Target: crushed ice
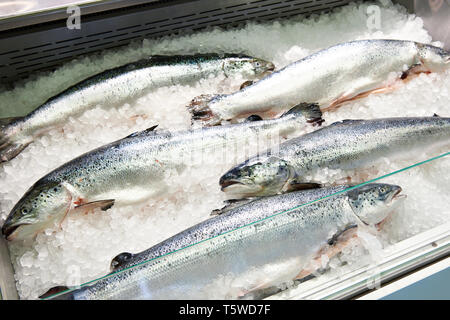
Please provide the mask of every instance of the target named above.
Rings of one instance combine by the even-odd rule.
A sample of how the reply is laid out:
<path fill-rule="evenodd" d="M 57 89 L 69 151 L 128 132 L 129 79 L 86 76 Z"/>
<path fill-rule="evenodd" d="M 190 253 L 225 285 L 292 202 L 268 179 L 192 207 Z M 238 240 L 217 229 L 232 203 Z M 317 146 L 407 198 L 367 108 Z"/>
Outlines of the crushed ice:
<path fill-rule="evenodd" d="M 218 185 L 218 177 L 232 165 L 213 161 L 205 167 L 170 181 L 170 192 L 167 196 L 132 206 L 114 207 L 106 212 L 68 217 L 59 231 L 47 230 L 39 235 L 29 247 L 10 246 L 20 298 L 34 299 L 52 287 L 89 281 L 108 272 L 111 259 L 121 252 L 139 252 L 209 217 L 211 210 L 222 206 L 224 196 Z M 423 27 L 422 20 L 389 1 L 380 4 L 381 30 L 370 30 L 367 26 L 367 4 L 352 4 L 338 9 L 332 14 L 314 15 L 308 19 L 295 18 L 264 23 L 250 23 L 237 29 L 223 30 L 217 28 L 182 37 L 169 37 L 159 40 L 145 40 L 122 49 L 106 51 L 102 55 L 76 59 L 48 75 L 40 75 L 12 90 L 0 93 L 0 116 L 24 115 L 53 95 L 73 83 L 95 73 L 153 54 L 171 54 L 221 52 L 240 52 L 273 61 L 280 68 L 311 53 L 338 43 L 357 39 L 382 38 L 413 40 L 437 45 Z M 246 79 L 217 77 L 204 80 L 192 86 L 177 86 L 164 88 L 106 111 L 99 105 L 78 118 L 70 120 L 63 130 L 54 130 L 28 147 L 16 159 L 0 167 L 0 223 L 4 220 L 12 207 L 35 181 L 56 167 L 89 150 L 157 124 L 160 129 L 184 129 L 190 127 L 190 117 L 184 106 L 198 94 L 235 92 Z M 360 241 L 352 244 L 338 257 L 320 261 L 338 273 L 343 262 L 352 265 L 369 264 L 382 248 L 449 220 L 450 159 L 446 157 L 382 180 L 401 185 L 409 200 L 389 218 L 381 233 L 376 236 L 360 231 Z M 442 116 L 450 116 L 449 92 L 450 86 L 450 72 L 442 74 L 421 75 L 389 94 L 371 96 L 346 105 L 336 112 L 323 115 L 327 123 L 350 118 L 361 118 L 365 119 L 401 116 L 430 116 L 436 113 Z M 318 179 L 332 183 L 347 176 L 354 180 L 366 180 L 404 167 L 437 154 L 420 154 L 414 159 L 392 161 L 385 159 L 366 172 L 331 170 L 316 173 Z M 208 296 L 220 297 L 227 293 L 219 291 Z"/>

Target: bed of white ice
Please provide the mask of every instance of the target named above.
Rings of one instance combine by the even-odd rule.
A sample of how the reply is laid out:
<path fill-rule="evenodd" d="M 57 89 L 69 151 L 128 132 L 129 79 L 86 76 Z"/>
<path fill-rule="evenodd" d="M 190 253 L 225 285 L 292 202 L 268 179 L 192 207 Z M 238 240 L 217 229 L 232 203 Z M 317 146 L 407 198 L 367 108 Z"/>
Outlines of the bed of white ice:
<path fill-rule="evenodd" d="M 61 285 L 76 285 L 103 275 L 109 271 L 110 260 L 119 253 L 141 251 L 180 231 L 209 217 L 210 210 L 220 207 L 225 197 L 218 186 L 218 177 L 234 163 L 221 163 L 207 166 L 197 173 L 173 179 L 171 196 L 128 207 L 114 207 L 106 212 L 87 215 L 74 215 L 65 220 L 60 231 L 41 233 L 30 247 L 10 245 L 19 294 L 22 299 L 34 299 L 51 287 Z M 23 115 L 65 87 L 94 73 L 152 54 L 172 54 L 218 52 L 241 52 L 272 61 L 280 68 L 309 54 L 337 43 L 358 39 L 381 38 L 405 39 L 438 45 L 424 29 L 420 18 L 407 14 L 405 9 L 386 1 L 379 2 L 381 17 L 381 29 L 369 29 L 367 25 L 367 4 L 354 4 L 338 9 L 333 14 L 316 15 L 308 19 L 297 18 L 266 23 L 250 23 L 242 27 L 228 30 L 214 29 L 183 37 L 173 37 L 136 43 L 124 49 L 105 52 L 101 55 L 72 61 L 51 74 L 39 75 L 14 89 L 0 94 L 0 116 Z M 156 124 L 165 129 L 181 129 L 190 127 L 190 118 L 185 106 L 194 97 L 200 94 L 233 92 L 245 79 L 215 78 L 204 80 L 191 87 L 174 87 L 162 88 L 138 99 L 105 111 L 101 105 L 67 124 L 63 132 L 55 130 L 29 146 L 16 159 L 0 167 L 0 224 L 23 193 L 38 179 L 56 167 L 84 152 Z M 382 180 L 401 185 L 408 196 L 401 209 L 392 216 L 379 236 L 347 251 L 341 259 L 357 264 L 370 262 L 382 246 L 401 240 L 449 220 L 450 160 L 446 157 Z M 442 116 L 450 116 L 450 72 L 442 74 L 421 75 L 391 94 L 373 95 L 340 108 L 337 112 L 323 115 L 327 123 L 348 118 L 373 118 L 403 116 L 430 116 L 436 113 Z M 322 178 L 330 183 L 343 176 L 373 178 L 446 151 L 436 150 L 431 154 L 418 154 L 409 159 L 392 161 L 386 159 L 364 174 L 349 172 L 324 172 Z M 331 260 L 331 267 L 337 267 L 338 262 Z"/>

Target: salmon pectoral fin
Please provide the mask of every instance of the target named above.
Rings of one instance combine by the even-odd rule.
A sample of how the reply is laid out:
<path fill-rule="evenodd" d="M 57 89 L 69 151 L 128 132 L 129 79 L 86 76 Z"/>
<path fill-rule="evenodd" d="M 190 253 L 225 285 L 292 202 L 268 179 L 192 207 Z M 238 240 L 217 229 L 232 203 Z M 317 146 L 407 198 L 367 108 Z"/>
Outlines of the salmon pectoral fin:
<path fill-rule="evenodd" d="M 330 259 L 340 253 L 346 247 L 350 246 L 357 237 L 357 225 L 350 225 L 344 230 L 339 232 L 330 239 L 328 241 L 326 246 L 322 247 L 310 263 L 304 268 L 300 272 L 295 278 L 294 280 L 298 280 L 302 281 L 309 278 L 313 276 L 313 273 L 317 272 L 322 273 L 323 270 L 322 265 L 322 256 L 325 255 Z"/>
<path fill-rule="evenodd" d="M 267 287 L 262 287 L 262 288 L 249 291 L 242 291 L 237 297 L 238 300 L 261 300 L 265 298 L 283 291 L 280 287 L 276 286 L 265 286 Z"/>
<path fill-rule="evenodd" d="M 418 76 L 423 73 L 428 74 L 432 73 L 431 72 L 431 71 L 424 67 L 423 61 L 420 62 L 410 67 L 407 71 L 403 72 L 403 73 L 400 78 L 403 82 L 408 82 Z"/>
<path fill-rule="evenodd" d="M 401 83 L 406 83 L 413 79 L 422 73 L 428 74 L 432 72 L 424 68 L 423 64 L 416 64 L 406 71 L 402 73 L 398 80 L 390 84 L 370 90 L 365 91 L 358 94 L 354 94 L 354 91 L 349 91 L 345 93 L 336 99 L 331 102 L 326 108 L 322 108 L 322 111 L 333 111 L 343 104 L 343 103 L 352 101 L 366 97 L 372 94 L 389 93 L 397 89 Z"/>
<path fill-rule="evenodd" d="M 348 184 L 357 184 L 357 182 L 354 182 L 351 176 L 347 176 L 336 180 L 332 183 L 330 185 L 334 186 L 338 186 Z"/>
<path fill-rule="evenodd" d="M 401 83 L 406 83 L 418 76 L 422 73 L 429 74 L 431 72 L 423 67 L 423 64 L 416 64 L 406 71 L 402 73 L 398 80 L 388 85 L 362 92 L 358 94 L 354 95 L 353 92 L 348 92 L 344 94 L 340 97 L 332 101 L 328 107 L 322 109 L 322 111 L 332 111 L 336 109 L 341 105 L 346 102 L 352 101 L 366 97 L 372 94 L 378 94 L 382 93 L 384 94 L 389 93 L 395 90 L 399 87 Z"/>
<path fill-rule="evenodd" d="M 74 211 L 81 211 L 85 213 L 89 213 L 88 212 L 93 210 L 99 208 L 103 211 L 107 210 L 113 206 L 115 201 L 114 199 L 109 199 L 107 200 L 102 200 L 84 203 L 79 205 L 75 206 Z"/>
<path fill-rule="evenodd" d="M 241 84 L 240 89 L 241 90 L 245 88 L 254 84 L 255 82 L 256 81 L 248 80 Z"/>
<path fill-rule="evenodd" d="M 372 94 L 389 93 L 397 89 L 397 83 L 396 81 L 393 85 L 385 86 L 386 87 L 381 87 L 366 91 L 360 93 L 355 95 L 352 93 L 346 93 L 331 102 L 327 107 L 323 108 L 322 109 L 323 112 L 328 111 L 333 111 L 339 108 L 342 104 L 363 98 L 364 98 Z"/>
<path fill-rule="evenodd" d="M 290 181 L 283 186 L 282 192 L 284 193 L 296 191 L 321 188 L 322 186 L 321 184 L 312 182 L 308 183 L 306 182 L 302 182 Z"/>
<path fill-rule="evenodd" d="M 276 286 L 272 286 L 271 282 L 267 281 L 268 282 L 262 282 L 252 288 L 247 290 L 243 290 L 237 294 L 237 299 L 242 300 L 253 300 L 258 299 L 256 300 L 262 299 L 273 294 L 275 294 L 281 291 L 281 289 Z"/>

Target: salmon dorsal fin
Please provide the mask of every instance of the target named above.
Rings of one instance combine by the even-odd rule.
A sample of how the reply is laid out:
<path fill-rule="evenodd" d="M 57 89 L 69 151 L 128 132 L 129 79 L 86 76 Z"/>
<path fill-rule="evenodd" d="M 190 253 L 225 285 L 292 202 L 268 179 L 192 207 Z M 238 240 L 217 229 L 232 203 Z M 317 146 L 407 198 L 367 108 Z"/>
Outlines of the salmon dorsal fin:
<path fill-rule="evenodd" d="M 244 122 L 252 122 L 264 120 L 258 115 L 252 115 L 248 117 L 247 117 Z"/>
<path fill-rule="evenodd" d="M 311 123 L 321 125 L 321 123 L 325 121 L 322 118 L 322 113 L 320 107 L 318 103 L 301 103 L 293 107 L 281 115 L 280 118 L 293 114 L 303 115 L 306 119 L 308 123 Z"/>
<path fill-rule="evenodd" d="M 214 216 L 223 214 L 233 209 L 249 203 L 255 200 L 255 198 L 244 198 L 240 199 L 231 199 L 224 201 L 225 206 L 220 209 L 216 209 L 211 212 L 211 216 Z"/>
<path fill-rule="evenodd" d="M 158 126 L 159 125 L 155 125 L 151 127 L 144 130 L 135 132 L 125 137 L 126 138 L 136 137 L 139 136 L 146 135 L 150 133 L 155 133 L 154 131 Z"/>
<path fill-rule="evenodd" d="M 122 253 L 121 253 L 112 259 L 110 266 L 111 272 L 113 272 L 117 270 L 127 262 L 131 259 L 133 258 L 133 254 L 132 254 L 128 252 L 124 252 Z"/>
<path fill-rule="evenodd" d="M 328 126 L 328 127 L 335 126 L 344 125 L 348 125 L 354 123 L 362 122 L 366 120 L 358 119 L 345 119 L 343 120 L 337 121 L 329 125 Z"/>

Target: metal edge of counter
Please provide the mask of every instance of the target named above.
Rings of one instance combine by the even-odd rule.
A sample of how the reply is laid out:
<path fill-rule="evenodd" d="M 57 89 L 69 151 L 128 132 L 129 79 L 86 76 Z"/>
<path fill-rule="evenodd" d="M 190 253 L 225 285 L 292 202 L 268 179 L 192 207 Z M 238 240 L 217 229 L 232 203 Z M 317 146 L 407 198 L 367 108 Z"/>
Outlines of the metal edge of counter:
<path fill-rule="evenodd" d="M 410 297 L 415 300 L 420 299 L 434 299 L 443 300 L 448 298 L 450 292 L 447 288 L 447 281 L 450 270 L 450 256 L 447 256 L 410 273 L 409 273 L 394 281 L 390 282 L 378 289 L 362 295 L 356 298 L 356 300 L 377 300 L 381 299 L 394 300 L 399 299 L 399 297 Z M 430 286 L 430 283 L 434 283 L 434 288 L 433 292 L 419 290 L 419 287 L 423 289 Z M 443 281 L 436 282 L 438 278 Z"/>
<path fill-rule="evenodd" d="M 219 0 L 215 1 L 201 0 L 160 0 L 138 5 L 99 12 L 85 15 L 82 10 L 78 21 L 70 19 L 68 15 L 63 19 L 35 24 L 26 21 L 32 16 L 22 17 L 29 26 L 21 27 L 12 23 L 8 26 L 0 20 L 0 81 L 8 89 L 41 72 L 51 72 L 66 62 L 81 57 L 97 54 L 103 50 L 122 47 L 146 39 L 155 39 L 169 35 L 185 35 L 205 28 L 236 26 L 251 20 L 265 21 L 302 14 L 308 15 L 331 10 L 349 3 L 353 0 L 322 0 L 310 5 L 310 1 L 302 0 Z"/>
<path fill-rule="evenodd" d="M 15 283 L 14 272 L 13 267 L 11 262 L 8 248 L 5 240 L 0 236 L 0 300 L 18 300 L 19 298 L 17 290 Z"/>
<path fill-rule="evenodd" d="M 349 299 L 371 292 L 377 289 L 388 282 L 398 279 L 409 272 L 411 272 L 445 257 L 450 256 L 450 223 L 445 224 L 423 232 L 392 245 L 384 249 L 379 263 L 368 265 L 358 268 L 345 274 L 336 275 L 330 278 L 324 277 L 315 278 L 303 283 L 298 286 L 279 293 L 268 298 L 269 299 L 321 299 L 326 300 Z"/>
<path fill-rule="evenodd" d="M 68 4 L 63 6 L 47 9 L 44 8 L 40 10 L 22 14 L 20 15 L 13 15 L 0 17 L 0 31 L 4 31 L 6 30 L 27 27 L 33 25 L 68 19 L 67 8 L 72 5 Z M 97 13 L 139 6 L 154 5 L 158 2 L 166 2 L 168 1 L 154 0 L 105 0 L 107 1 L 91 0 L 93 1 L 74 5 L 80 8 L 80 11 L 82 15 L 96 14 Z"/>

